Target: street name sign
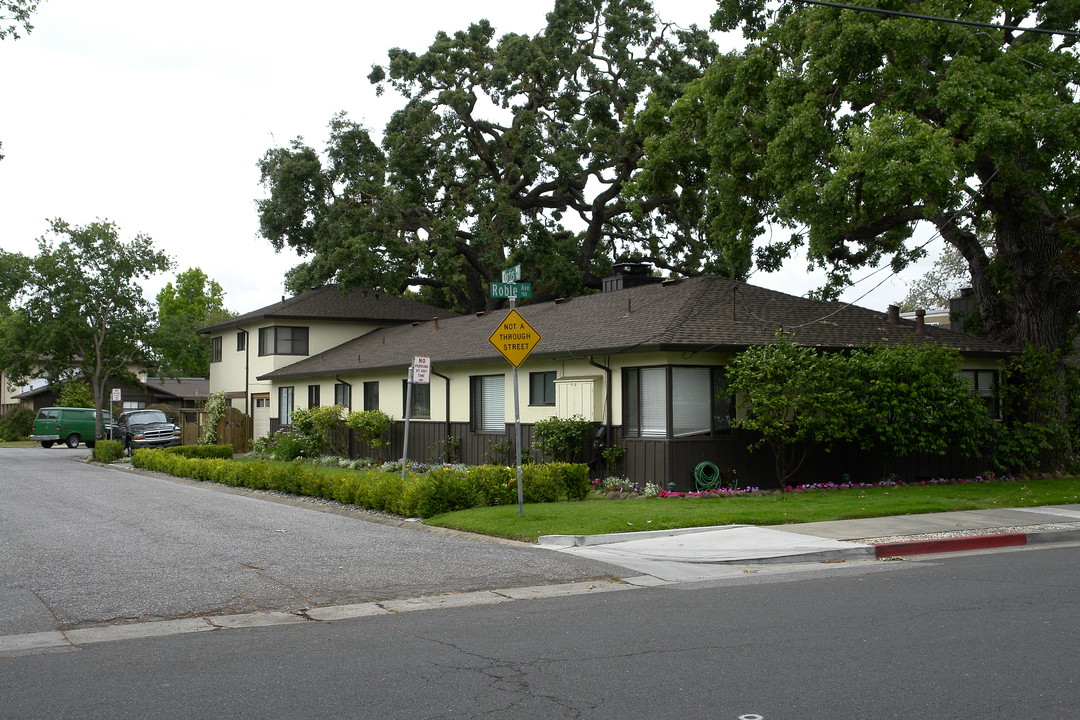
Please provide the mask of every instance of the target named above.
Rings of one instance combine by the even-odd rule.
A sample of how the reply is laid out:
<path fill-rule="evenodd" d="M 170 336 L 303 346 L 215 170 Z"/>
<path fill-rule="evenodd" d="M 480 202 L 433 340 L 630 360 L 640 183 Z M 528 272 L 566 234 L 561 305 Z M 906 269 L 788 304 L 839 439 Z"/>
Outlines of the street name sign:
<path fill-rule="evenodd" d="M 490 284 L 490 298 L 504 298 L 527 299 L 532 297 L 532 283 L 527 283 L 498 282 Z"/>
<path fill-rule="evenodd" d="M 520 366 L 543 337 L 516 311 L 512 309 L 489 338 L 489 342 L 516 368 Z"/>
<path fill-rule="evenodd" d="M 503 283 L 514 283 L 521 280 L 521 265 L 519 264 L 504 270 L 503 269 L 501 278 Z"/>

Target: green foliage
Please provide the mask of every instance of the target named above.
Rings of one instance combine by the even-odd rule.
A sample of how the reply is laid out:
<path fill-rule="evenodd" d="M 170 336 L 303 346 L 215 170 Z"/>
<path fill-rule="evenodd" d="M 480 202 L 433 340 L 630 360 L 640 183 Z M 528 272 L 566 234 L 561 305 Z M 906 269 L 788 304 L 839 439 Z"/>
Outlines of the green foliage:
<path fill-rule="evenodd" d="M 21 37 L 20 30 L 28 34 L 33 30 L 33 26 L 29 23 L 29 17 L 37 8 L 39 0 L 0 0 L 0 40 L 7 38 L 17 39 Z"/>
<path fill-rule="evenodd" d="M 776 344 L 752 347 L 737 356 L 729 368 L 730 387 L 736 392 L 745 415 L 735 420 L 734 427 L 759 432 L 763 436 L 752 447 L 768 446 L 773 454 L 778 483 L 782 489 L 814 449 L 828 450 L 842 442 L 858 442 L 864 449 L 875 449 L 887 456 L 898 457 L 921 452 L 943 455 L 951 449 L 973 456 L 986 449 L 992 424 L 983 402 L 958 375 L 960 356 L 950 349 L 929 345 L 862 348 L 848 353 L 821 353 L 811 348 L 795 346 L 787 336 L 778 335 Z"/>
<path fill-rule="evenodd" d="M 606 463 L 608 474 L 614 475 L 618 475 L 621 462 L 627 451 L 626 447 L 617 445 L 610 445 L 605 447 L 601 452 L 602 457 Z"/>
<path fill-rule="evenodd" d="M 61 383 L 60 391 L 56 400 L 56 404 L 63 407 L 94 408 L 94 398 L 93 393 L 90 387 L 85 381 L 78 379 L 71 379 Z"/>
<path fill-rule="evenodd" d="M 487 448 L 484 454 L 484 460 L 486 464 L 495 465 L 516 465 L 516 460 L 513 443 L 510 439 L 494 440 L 489 439 Z M 523 452 L 523 463 L 526 462 L 525 457 Z"/>
<path fill-rule="evenodd" d="M 253 453 L 259 457 L 269 457 L 275 460 L 284 461 L 290 461 L 305 458 L 317 457 L 319 454 L 312 445 L 311 438 L 292 428 L 287 428 L 275 432 L 256 441 Z"/>
<path fill-rule="evenodd" d="M 477 506 L 481 501 L 477 488 L 467 480 L 466 475 L 458 471 L 437 469 L 418 477 L 415 481 L 418 486 L 418 497 L 415 514 L 421 517 L 427 517 Z"/>
<path fill-rule="evenodd" d="M 224 416 L 229 403 L 224 392 L 221 391 L 211 394 L 204 407 L 205 413 L 205 424 L 203 435 L 199 440 L 199 444 L 203 444 L 212 445 L 218 443 L 218 436 L 217 427 L 220 421 Z"/>
<path fill-rule="evenodd" d="M 435 442 L 430 450 L 433 457 L 441 458 L 443 462 L 451 464 L 457 463 L 461 461 L 461 450 L 462 442 L 460 437 L 450 435 L 443 440 Z"/>
<path fill-rule="evenodd" d="M 211 335 L 196 332 L 201 328 L 224 321 L 232 315 L 224 307 L 224 292 L 219 284 L 210 278 L 199 268 L 190 268 L 177 275 L 175 283 L 169 282 L 159 292 L 156 298 L 158 304 L 157 315 L 158 325 L 153 336 L 153 346 L 163 372 L 169 376 L 208 378 L 211 356 Z"/>
<path fill-rule="evenodd" d="M 823 294 L 831 297 L 851 283 L 854 270 L 887 262 L 897 271 L 923 255 L 923 243 L 912 242 L 915 225 L 927 222 L 963 257 L 988 336 L 999 341 L 1065 349 L 1080 300 L 1080 276 L 1075 272 L 1076 222 L 1080 192 L 1078 80 L 1080 65 L 1074 38 L 1024 32 L 972 31 L 972 27 L 823 7 L 722 0 L 713 27 L 743 30 L 750 42 L 742 51 L 718 57 L 701 79 L 691 81 L 676 102 L 657 96 L 638 117 L 638 128 L 649 137 L 636 191 L 647 197 L 669 191 L 681 204 L 700 207 L 707 240 L 720 253 L 740 255 L 755 247 L 756 265 L 769 271 L 804 247 L 812 263 L 831 273 Z M 944 13 L 982 21 L 1005 17 L 1011 24 L 1074 29 L 1080 16 L 1078 4 L 1039 0 L 1021 4 L 978 0 L 969 4 L 945 6 Z M 941 16 L 942 5 L 921 0 L 903 5 L 910 12 Z"/>
<path fill-rule="evenodd" d="M 971 282 L 969 270 L 965 259 L 955 247 L 948 245 L 935 261 L 932 268 L 926 274 L 909 284 L 908 293 L 903 300 L 897 303 L 901 310 L 910 312 L 919 309 L 949 308 L 951 299 L 957 297 L 961 289 L 970 286 Z"/>
<path fill-rule="evenodd" d="M 201 458 L 205 459 L 210 458 L 219 458 L 228 459 L 233 457 L 234 451 L 232 445 L 191 445 L 187 446 L 177 446 L 164 449 L 166 453 L 181 455 L 185 457 Z"/>
<path fill-rule="evenodd" d="M 6 442 L 27 439 L 33 430 L 35 415 L 34 410 L 21 406 L 17 406 L 9 411 L 4 417 L 0 418 L 0 441 Z"/>
<path fill-rule="evenodd" d="M 631 122 L 633 110 L 650 94 L 660 102 L 673 102 L 681 85 L 697 77 L 717 50 L 704 31 L 662 24 L 649 3 L 638 0 L 556 0 L 545 28 L 534 36 L 497 33 L 486 20 L 454 33 L 440 32 L 425 52 L 391 49 L 387 65 L 374 68 L 369 78 L 381 92 L 386 84 L 405 98 L 382 132 L 382 148 L 368 130 L 342 116 L 333 117 L 324 154 L 300 142 L 267 151 L 259 165 L 267 196 L 259 201 L 261 233 L 277 248 L 291 246 L 310 259 L 288 273 L 290 289 L 304 289 L 330 281 L 399 291 L 419 284 L 423 301 L 464 311 L 482 310 L 491 305 L 486 284 L 511 260 L 523 264 L 537 301 L 598 289 L 615 255 L 644 252 L 656 264 L 687 274 L 727 265 L 693 241 L 701 227 L 696 217 L 673 206 L 663 216 L 650 213 L 666 200 L 665 196 L 631 204 L 619 192 L 636 172 L 643 139 Z"/>
<path fill-rule="evenodd" d="M 929 345 L 888 347 L 878 346 L 853 352 L 845 361 L 860 393 L 858 399 L 864 407 L 856 413 L 860 421 L 859 438 L 864 449 L 876 448 L 888 456 L 899 457 L 919 452 L 943 455 L 951 449 L 973 456 L 986 449 L 992 427 L 992 421 L 982 401 L 958 374 L 961 359 L 958 353 L 947 348 Z"/>
<path fill-rule="evenodd" d="M 844 357 L 838 354 L 823 354 L 811 348 L 795 345 L 788 336 L 778 333 L 774 344 L 751 347 L 736 356 L 728 369 L 729 385 L 744 413 L 733 422 L 734 427 L 761 433 L 761 438 L 750 447 L 768 446 L 773 455 L 777 481 L 782 488 L 816 448 L 829 449 L 837 443 L 857 439 L 860 406 L 855 396 L 854 378 L 846 371 Z"/>
<path fill-rule="evenodd" d="M 513 469 L 505 465 L 482 465 L 470 467 L 465 471 L 466 481 L 475 488 L 478 495 L 480 505 L 506 505 L 516 503 L 516 474 Z"/>
<path fill-rule="evenodd" d="M 310 457 L 330 454 L 339 455 L 344 454 L 343 439 L 338 432 L 343 422 L 344 408 L 339 405 L 331 405 L 295 410 L 292 416 L 292 428 L 303 437 L 310 448 Z"/>
<path fill-rule="evenodd" d="M 380 410 L 370 410 L 368 411 L 355 411 L 348 414 L 347 424 L 354 432 L 358 441 L 368 444 L 380 459 L 384 459 L 385 450 L 390 444 L 389 434 L 393 424 L 393 417 Z"/>
<path fill-rule="evenodd" d="M 1068 374 L 1061 361 L 1061 354 L 1029 345 L 1022 354 L 1011 359 L 1006 366 L 999 388 L 1003 422 L 997 434 L 995 461 L 1000 470 L 1011 472 L 1062 469 L 1052 465 L 1073 463 L 1079 437 L 1069 415 L 1063 416 L 1059 413 L 1060 406 L 1070 399 L 1076 404 L 1076 370 Z"/>
<path fill-rule="evenodd" d="M 109 221 L 97 221 L 85 226 L 73 226 L 60 219 L 50 222 L 51 236 L 39 238 L 37 257 L 29 261 L 22 288 L 13 306 L 13 314 L 3 324 L 4 343 L 0 343 L 0 364 L 17 383 L 42 374 L 38 359 L 48 358 L 43 375 L 58 381 L 78 375 L 91 385 L 96 409 L 106 408 L 105 388 L 114 380 L 132 380 L 127 365 L 144 361 L 154 319 L 142 294 L 142 286 L 152 275 L 171 268 L 171 260 L 155 247 L 151 239 L 141 234 L 127 242 L 120 240 L 118 227 Z"/>
<path fill-rule="evenodd" d="M 465 469 L 436 469 L 424 475 L 411 475 L 405 480 L 400 474 L 378 471 L 332 471 L 294 462 L 282 463 L 189 457 L 182 453 L 140 449 L 133 452 L 132 461 L 135 467 L 234 486 L 268 490 L 318 497 L 409 517 L 425 517 L 484 504 L 516 504 L 516 479 L 509 467 L 476 467 Z M 558 464 L 529 466 L 523 476 L 524 496 L 530 502 L 556 502 L 571 492 L 576 500 L 584 496 L 579 489 L 587 475 L 587 467 L 583 465 Z"/>
<path fill-rule="evenodd" d="M 532 429 L 534 438 L 531 446 L 554 460 L 572 462 L 586 446 L 588 433 L 592 428 L 592 424 L 579 414 L 567 418 L 552 417 L 534 423 Z"/>
<path fill-rule="evenodd" d="M 103 463 L 111 463 L 122 459 L 124 455 L 124 446 L 121 441 L 113 440 L 98 440 L 95 444 L 92 452 L 92 456 L 95 461 Z"/>
<path fill-rule="evenodd" d="M 567 501 L 576 501 L 583 500 L 588 496 L 590 489 L 588 466 L 580 463 L 549 463 L 529 467 L 544 467 L 561 487 L 560 494 L 565 494 Z"/>

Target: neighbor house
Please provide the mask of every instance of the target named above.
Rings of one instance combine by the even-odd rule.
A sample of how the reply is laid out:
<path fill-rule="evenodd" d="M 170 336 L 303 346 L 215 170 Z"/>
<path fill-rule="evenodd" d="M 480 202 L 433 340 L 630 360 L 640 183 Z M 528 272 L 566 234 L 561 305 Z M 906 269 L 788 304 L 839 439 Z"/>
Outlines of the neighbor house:
<path fill-rule="evenodd" d="M 208 396 L 209 380 L 202 378 L 181 378 L 151 377 L 130 368 L 137 379 L 131 382 L 112 381 L 106 388 L 105 401 L 119 411 L 142 408 L 155 404 L 166 404 L 178 410 L 201 408 Z M 46 382 L 29 388 L 13 396 L 15 400 L 36 411 L 44 407 L 54 406 L 58 404 L 56 388 Z M 113 404 L 110 399 L 117 389 L 121 399 Z"/>
<path fill-rule="evenodd" d="M 612 443 L 627 449 L 622 470 L 633 482 L 673 483 L 686 490 L 695 465 L 704 460 L 735 468 L 757 485 L 769 483 L 763 453 L 747 453 L 748 435 L 732 429 L 734 400 L 726 390 L 725 365 L 747 346 L 772 342 L 777 328 L 787 329 L 796 343 L 834 351 L 875 344 L 935 344 L 957 349 L 963 356 L 963 374 L 990 402 L 1001 363 L 1014 349 L 985 339 L 902 319 L 894 307 L 888 314 L 842 304 L 809 300 L 715 276 L 663 281 L 649 276 L 649 266 L 622 264 L 604 284 L 605 292 L 519 306 L 518 311 L 542 338 L 519 369 L 517 390 L 527 449 L 532 424 L 547 417 L 580 415 L 595 424 L 593 451 Z M 336 402 L 352 409 L 381 409 L 399 420 L 391 452 L 400 457 L 409 365 L 416 356 L 431 357 L 431 383 L 412 386 L 409 458 L 434 459 L 453 445 L 465 462 L 478 463 L 505 453 L 513 436 L 514 404 L 513 368 L 488 340 L 507 313 L 499 311 L 456 317 L 418 317 L 413 322 L 376 328 L 370 324 L 341 324 L 338 337 L 353 336 L 329 347 L 307 347 L 307 358 L 280 357 L 245 371 L 267 404 L 263 431 L 288 424 L 292 410 Z M 807 468 L 819 479 L 822 473 L 864 479 L 882 471 L 873 458 L 849 458 Z M 963 472 L 956 458 L 922 458 L 899 472 L 912 476 Z M 215 369 L 237 378 L 241 369 L 228 370 L 224 360 L 211 367 L 211 390 L 235 386 L 215 375 Z M 262 316 L 242 321 L 253 332 L 253 319 L 266 329 L 294 323 Z"/>
<path fill-rule="evenodd" d="M 293 408 L 335 404 L 352 407 L 352 389 L 348 382 L 335 380 L 333 373 L 303 396 L 275 391 L 272 382 L 263 376 L 301 360 L 319 357 L 325 351 L 381 328 L 424 320 L 453 317 L 455 313 L 382 292 L 355 288 L 344 291 L 335 286 L 325 286 L 199 330 L 211 337 L 210 393 L 224 392 L 231 405 L 250 417 L 254 438 L 270 433 L 270 418 L 288 425 Z"/>

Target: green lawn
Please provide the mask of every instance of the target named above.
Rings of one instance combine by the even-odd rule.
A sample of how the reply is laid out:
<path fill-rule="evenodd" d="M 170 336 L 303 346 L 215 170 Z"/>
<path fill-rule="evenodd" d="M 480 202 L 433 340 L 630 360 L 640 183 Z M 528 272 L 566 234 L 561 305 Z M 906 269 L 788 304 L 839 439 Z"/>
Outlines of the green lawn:
<path fill-rule="evenodd" d="M 39 442 L 24 440 L 22 441 L 10 441 L 0 442 L 0 448 L 28 448 L 35 447 L 40 448 L 41 446 Z"/>
<path fill-rule="evenodd" d="M 440 515 L 426 520 L 427 524 L 532 542 L 544 534 L 593 534 L 733 524 L 769 525 L 949 511 L 1080 503 L 1080 477 L 1031 479 L 1023 481 L 827 490 L 745 497 L 698 499 L 668 498 L 617 500 L 592 500 L 581 502 L 525 505 L 523 517 L 519 517 L 517 505 L 479 508 Z"/>

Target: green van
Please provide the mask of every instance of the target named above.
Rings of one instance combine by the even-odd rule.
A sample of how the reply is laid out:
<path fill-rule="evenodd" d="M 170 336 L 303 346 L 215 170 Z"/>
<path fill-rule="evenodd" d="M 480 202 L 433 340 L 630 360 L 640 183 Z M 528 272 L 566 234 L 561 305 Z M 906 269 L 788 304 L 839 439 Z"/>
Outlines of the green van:
<path fill-rule="evenodd" d="M 63 442 L 70 448 L 76 448 L 81 441 L 89 448 L 93 448 L 95 444 L 96 424 L 96 414 L 92 408 L 49 407 L 40 409 L 35 419 L 33 432 L 29 438 L 33 441 L 37 441 L 46 449 L 58 442 Z M 114 423 L 110 411 L 104 411 L 103 430 L 107 436 Z"/>

